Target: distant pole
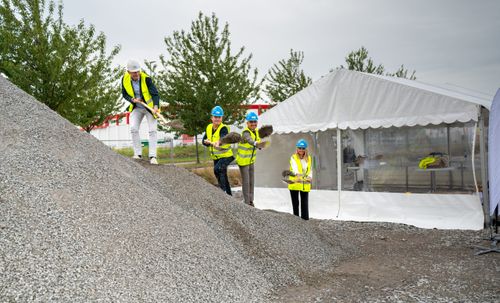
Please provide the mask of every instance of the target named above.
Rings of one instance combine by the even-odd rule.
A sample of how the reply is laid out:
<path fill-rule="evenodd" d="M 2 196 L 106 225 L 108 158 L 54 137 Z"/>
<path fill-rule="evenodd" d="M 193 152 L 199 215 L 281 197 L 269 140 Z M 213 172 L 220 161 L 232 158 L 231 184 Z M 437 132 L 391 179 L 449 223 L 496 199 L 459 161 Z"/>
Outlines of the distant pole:
<path fill-rule="evenodd" d="M 173 163 L 174 160 L 174 138 L 172 137 L 170 141 L 170 158 Z"/>

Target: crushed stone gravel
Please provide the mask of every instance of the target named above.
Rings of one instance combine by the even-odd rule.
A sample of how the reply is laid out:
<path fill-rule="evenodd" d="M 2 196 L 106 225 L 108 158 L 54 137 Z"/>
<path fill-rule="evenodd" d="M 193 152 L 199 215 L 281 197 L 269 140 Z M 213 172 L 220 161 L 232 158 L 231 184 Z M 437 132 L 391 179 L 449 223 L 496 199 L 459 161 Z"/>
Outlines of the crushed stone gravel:
<path fill-rule="evenodd" d="M 287 302 L 499 302 L 500 260 L 495 254 L 473 257 L 470 245 L 479 244 L 488 232 L 424 230 L 400 224 L 342 222 L 319 220 L 304 221 L 292 215 L 255 209 L 239 202 L 185 169 L 167 165 L 152 166 L 143 161 L 134 161 L 117 154 L 92 136 L 82 131 L 0 76 L 0 210 L 0 302 L 264 302 L 268 301 Z"/>

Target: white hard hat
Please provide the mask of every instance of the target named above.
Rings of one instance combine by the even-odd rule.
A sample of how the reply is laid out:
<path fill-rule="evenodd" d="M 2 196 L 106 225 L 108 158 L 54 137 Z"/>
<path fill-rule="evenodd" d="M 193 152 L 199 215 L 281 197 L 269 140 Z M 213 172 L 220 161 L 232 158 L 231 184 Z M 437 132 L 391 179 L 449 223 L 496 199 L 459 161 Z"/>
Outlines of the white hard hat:
<path fill-rule="evenodd" d="M 132 59 L 128 61 L 127 66 L 127 70 L 131 72 L 137 72 L 141 70 L 140 65 L 138 61 Z"/>

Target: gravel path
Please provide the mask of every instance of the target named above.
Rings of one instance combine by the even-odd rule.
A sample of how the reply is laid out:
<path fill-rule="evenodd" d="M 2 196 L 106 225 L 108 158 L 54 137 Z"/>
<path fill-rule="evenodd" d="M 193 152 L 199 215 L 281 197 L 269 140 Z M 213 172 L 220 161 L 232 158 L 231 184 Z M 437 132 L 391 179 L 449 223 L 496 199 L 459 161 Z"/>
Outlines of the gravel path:
<path fill-rule="evenodd" d="M 480 242 L 485 232 L 429 231 L 396 224 L 370 224 L 313 220 L 306 222 L 291 215 L 254 209 L 230 197 L 187 170 L 173 166 L 151 166 L 141 161 L 135 162 L 117 154 L 90 135 L 80 131 L 48 108 L 0 77 L 0 221 L 0 302 L 262 302 L 267 301 L 290 302 L 497 302 L 500 267 L 499 257 L 492 254 L 474 258 L 469 245 Z"/>

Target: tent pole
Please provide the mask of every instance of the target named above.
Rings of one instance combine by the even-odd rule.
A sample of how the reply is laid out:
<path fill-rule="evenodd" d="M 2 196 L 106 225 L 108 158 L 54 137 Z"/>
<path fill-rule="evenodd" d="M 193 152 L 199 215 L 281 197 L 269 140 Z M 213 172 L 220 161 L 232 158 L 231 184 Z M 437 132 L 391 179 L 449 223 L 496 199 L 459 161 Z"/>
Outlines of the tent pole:
<path fill-rule="evenodd" d="M 370 191 L 369 188 L 369 170 L 365 168 L 363 168 L 363 180 L 364 182 L 363 187 L 363 191 Z M 365 156 L 367 160 L 368 159 L 367 146 L 367 134 L 366 136 L 367 129 L 363 129 L 363 156 Z"/>
<path fill-rule="evenodd" d="M 488 177 L 488 174 L 486 162 L 486 153 L 485 136 L 484 123 L 483 108 L 481 107 L 479 119 L 480 139 L 480 149 L 481 171 L 482 190 L 483 196 L 483 207 L 485 219 L 485 226 L 490 226 L 489 203 Z"/>
<path fill-rule="evenodd" d="M 451 153 L 451 147 L 450 140 L 451 142 L 450 130 L 450 126 L 451 125 L 447 124 L 447 146 L 448 160 L 448 164 L 450 168 L 452 166 L 451 161 L 452 156 Z M 452 190 L 453 186 L 453 176 L 452 171 L 449 171 L 449 189 Z"/>
<path fill-rule="evenodd" d="M 318 132 L 316 132 L 312 134 L 313 143 L 314 145 L 315 155 L 314 157 L 316 160 L 313 165 L 314 165 L 315 178 L 316 182 L 314 182 L 315 186 L 315 190 L 316 189 L 320 188 L 320 178 L 318 178 L 319 174 L 319 170 L 321 166 L 320 152 L 319 148 L 318 139 Z"/>
<path fill-rule="evenodd" d="M 472 145 L 471 156 L 471 162 L 473 177 L 476 193 L 479 193 L 478 185 L 475 168 L 475 148 L 476 142 L 477 132 L 479 121 L 475 123 L 474 128 Z"/>
<path fill-rule="evenodd" d="M 342 179 L 342 162 L 341 151 L 342 147 L 341 142 L 341 131 L 337 126 L 337 178 L 338 198 L 338 210 L 336 218 L 337 217 L 338 218 L 340 211 L 340 206 L 341 202 L 340 195 L 341 197 Z"/>

